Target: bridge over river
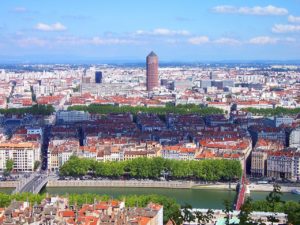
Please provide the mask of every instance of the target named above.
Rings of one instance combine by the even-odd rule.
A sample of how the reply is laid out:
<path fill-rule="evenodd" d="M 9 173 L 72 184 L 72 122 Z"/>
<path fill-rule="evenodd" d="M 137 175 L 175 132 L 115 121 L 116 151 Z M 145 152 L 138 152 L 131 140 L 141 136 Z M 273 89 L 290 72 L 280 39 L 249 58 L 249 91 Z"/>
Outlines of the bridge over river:
<path fill-rule="evenodd" d="M 25 179 L 18 183 L 18 184 L 13 192 L 13 193 L 17 193 L 30 192 L 35 194 L 39 193 L 44 186 L 45 186 L 50 179 L 52 177 L 42 174 L 32 174 L 31 176 Z"/>

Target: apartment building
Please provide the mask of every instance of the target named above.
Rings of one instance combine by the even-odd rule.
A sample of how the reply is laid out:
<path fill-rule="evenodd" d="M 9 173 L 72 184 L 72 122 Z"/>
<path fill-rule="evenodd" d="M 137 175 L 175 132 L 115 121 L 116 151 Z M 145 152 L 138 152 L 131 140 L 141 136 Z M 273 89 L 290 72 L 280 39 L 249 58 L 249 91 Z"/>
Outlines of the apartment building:
<path fill-rule="evenodd" d="M 51 171 L 55 171 L 59 169 L 71 156 L 76 154 L 79 149 L 79 141 L 76 139 L 68 139 L 66 140 L 50 140 L 48 148 L 48 154 L 47 152 L 48 158 L 48 170 Z"/>
<path fill-rule="evenodd" d="M 251 175 L 255 177 L 262 177 L 267 175 L 267 160 L 268 152 L 277 151 L 281 151 L 284 147 L 283 143 L 279 141 L 270 140 L 266 139 L 259 139 L 256 144 L 255 147 L 251 153 Z"/>
<path fill-rule="evenodd" d="M 294 148 L 298 148 L 296 149 L 300 150 L 300 127 L 299 127 L 295 129 L 291 132 L 289 139 L 289 146 Z"/>
<path fill-rule="evenodd" d="M 34 170 L 34 165 L 36 161 L 40 161 L 40 144 L 36 142 L 23 142 L 15 143 L 7 142 L 4 142 L 0 143 L 0 171 L 3 172 L 6 168 L 6 161 L 10 159 L 14 161 L 13 171 L 18 172 L 33 172 Z"/>
<path fill-rule="evenodd" d="M 269 153 L 267 159 L 267 176 L 270 177 L 278 179 L 282 178 L 283 179 L 298 180 L 296 181 L 300 180 L 300 153 L 295 151 L 295 149 L 286 149 L 282 151 L 273 152 Z"/>

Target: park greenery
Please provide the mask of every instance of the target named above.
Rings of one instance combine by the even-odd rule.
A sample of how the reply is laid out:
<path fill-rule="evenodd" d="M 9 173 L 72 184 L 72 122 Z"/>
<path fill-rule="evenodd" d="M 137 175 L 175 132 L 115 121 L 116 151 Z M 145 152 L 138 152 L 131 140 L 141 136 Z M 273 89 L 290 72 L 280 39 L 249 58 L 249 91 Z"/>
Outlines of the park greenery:
<path fill-rule="evenodd" d="M 245 108 L 241 110 L 243 110 L 251 113 L 254 115 L 267 117 L 268 116 L 283 116 L 296 115 L 300 113 L 300 108 L 289 108 L 277 107 L 273 109 L 269 108 L 265 109 L 261 108 L 262 109 L 257 108 L 253 108 L 251 107 L 249 108 Z"/>
<path fill-rule="evenodd" d="M 229 181 L 239 179 L 242 173 L 241 165 L 239 161 L 222 159 L 218 160 L 184 161 L 178 160 L 170 160 L 159 157 L 151 158 L 142 157 L 131 160 L 114 162 L 110 161 L 105 162 L 97 161 L 93 159 L 79 158 L 76 156 L 72 156 L 60 169 L 60 175 L 77 177 L 87 175 L 91 175 L 101 177 L 118 178 L 122 176 L 127 176 L 133 178 L 143 179 L 147 178 L 156 179 L 165 175 L 169 179 L 194 179 L 208 181 Z"/>
<path fill-rule="evenodd" d="M 37 105 L 37 104 L 30 107 L 22 108 L 16 108 L 0 109 L 0 114 L 9 115 L 23 115 L 27 114 L 38 115 L 51 115 L 55 110 L 52 105 Z"/>
<path fill-rule="evenodd" d="M 139 113 L 152 113 L 160 115 L 164 115 L 169 113 L 182 114 L 194 114 L 205 115 L 218 114 L 222 114 L 224 113 L 222 109 L 220 109 L 213 107 L 201 107 L 194 104 L 180 105 L 175 106 L 171 104 L 166 104 L 166 106 L 164 107 L 157 107 L 135 106 L 126 106 L 106 105 L 92 104 L 88 106 L 81 106 L 77 105 L 68 107 L 68 110 L 86 111 L 90 113 L 97 114 L 121 113 L 131 113 L 135 115 Z"/>

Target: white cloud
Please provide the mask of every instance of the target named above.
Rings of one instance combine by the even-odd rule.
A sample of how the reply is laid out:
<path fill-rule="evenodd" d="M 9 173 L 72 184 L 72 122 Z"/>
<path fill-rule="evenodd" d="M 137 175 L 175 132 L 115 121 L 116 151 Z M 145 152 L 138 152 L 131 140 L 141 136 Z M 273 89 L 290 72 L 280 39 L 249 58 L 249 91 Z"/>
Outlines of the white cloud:
<path fill-rule="evenodd" d="M 199 36 L 197 37 L 193 37 L 188 39 L 188 43 L 195 45 L 198 45 L 207 43 L 211 40 L 209 40 L 209 37 L 205 36 Z"/>
<path fill-rule="evenodd" d="M 42 47 L 47 45 L 48 41 L 46 40 L 34 37 L 27 37 L 29 38 L 24 38 L 17 40 L 16 39 L 17 44 L 21 47 L 28 47 L 35 46 Z"/>
<path fill-rule="evenodd" d="M 298 41 L 294 38 L 288 37 L 284 39 L 283 40 L 283 41 L 288 42 L 294 42 Z"/>
<path fill-rule="evenodd" d="M 268 36 L 258 36 L 260 37 L 255 37 L 249 40 L 250 45 L 251 44 L 260 45 L 275 44 L 279 41 L 279 39 L 270 37 Z"/>
<path fill-rule="evenodd" d="M 23 7 L 17 7 L 13 9 L 13 12 L 18 13 L 24 13 L 28 12 L 27 8 Z"/>
<path fill-rule="evenodd" d="M 35 27 L 36 30 L 45 31 L 63 31 L 67 29 L 64 25 L 58 22 L 53 24 L 38 23 Z"/>
<path fill-rule="evenodd" d="M 139 30 L 138 30 L 133 34 L 140 35 L 146 35 L 163 36 L 174 36 L 178 35 L 179 36 L 186 36 L 190 35 L 190 32 L 186 30 L 172 30 L 164 28 L 158 28 L 151 31 Z"/>
<path fill-rule="evenodd" d="M 98 37 L 94 37 L 90 40 L 88 40 L 88 43 L 95 45 L 111 45 L 128 44 L 136 44 L 137 42 L 133 40 L 129 39 L 112 38 L 104 38 Z"/>
<path fill-rule="evenodd" d="M 213 11 L 216 13 L 228 13 L 235 14 L 254 15 L 284 15 L 288 14 L 288 10 L 284 8 L 281 8 L 270 5 L 263 7 L 259 6 L 251 7 L 239 7 L 228 5 L 221 5 L 213 8 Z"/>
<path fill-rule="evenodd" d="M 296 17 L 296 16 L 291 15 L 288 17 L 288 21 L 292 23 L 300 23 L 300 17 Z"/>
<path fill-rule="evenodd" d="M 280 33 L 295 32 L 299 32 L 300 30 L 300 25 L 296 25 L 284 24 L 275 24 L 272 29 L 273 32 L 276 33 Z"/>
<path fill-rule="evenodd" d="M 216 40 L 213 42 L 217 44 L 228 45 L 237 45 L 241 44 L 241 41 L 235 39 L 229 38 L 221 38 Z"/>

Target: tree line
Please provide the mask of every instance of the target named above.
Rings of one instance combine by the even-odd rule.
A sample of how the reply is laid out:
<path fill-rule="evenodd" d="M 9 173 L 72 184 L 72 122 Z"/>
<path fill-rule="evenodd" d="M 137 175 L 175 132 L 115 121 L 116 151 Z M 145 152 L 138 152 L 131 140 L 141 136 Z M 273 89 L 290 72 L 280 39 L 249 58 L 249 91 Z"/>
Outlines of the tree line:
<path fill-rule="evenodd" d="M 22 115 L 27 114 L 38 115 L 42 115 L 46 116 L 47 115 L 51 115 L 55 110 L 53 106 L 51 105 L 39 105 L 37 104 L 30 107 L 22 108 L 16 108 L 0 109 L 0 114 L 9 115 Z"/>
<path fill-rule="evenodd" d="M 175 106 L 171 104 L 166 104 L 165 107 L 156 107 L 134 106 L 126 106 L 106 105 L 92 104 L 88 106 L 81 106 L 77 105 L 68 107 L 68 110 L 84 111 L 95 114 L 99 114 L 122 113 L 131 113 L 135 115 L 139 113 L 151 113 L 160 115 L 164 115 L 169 113 L 180 114 L 196 114 L 203 115 L 220 114 L 224 114 L 224 111 L 221 109 L 213 107 L 202 107 L 192 104 L 183 105 L 179 105 Z"/>
<path fill-rule="evenodd" d="M 250 108 L 241 109 L 243 110 L 251 113 L 255 115 L 264 116 L 283 116 L 296 115 L 300 113 L 300 108 L 289 108 L 277 107 L 273 109 L 269 108 L 265 109 L 261 108 L 256 108 L 248 107 Z"/>
<path fill-rule="evenodd" d="M 222 159 L 218 160 L 203 160 L 197 161 L 193 160 L 189 161 L 175 160 L 165 159 L 160 157 L 150 158 L 143 157 L 125 161 L 107 161 L 105 162 L 93 160 L 95 159 L 80 158 L 76 156 L 72 156 L 60 169 L 60 175 L 78 177 L 80 176 L 91 175 L 99 177 L 103 177 L 118 178 L 122 176 L 127 176 L 133 178 L 137 178 L 142 179 L 146 178 L 157 179 L 160 177 L 164 176 L 170 179 L 197 179 L 207 181 L 228 181 L 240 178 L 242 171 L 241 165 L 239 161 Z"/>

